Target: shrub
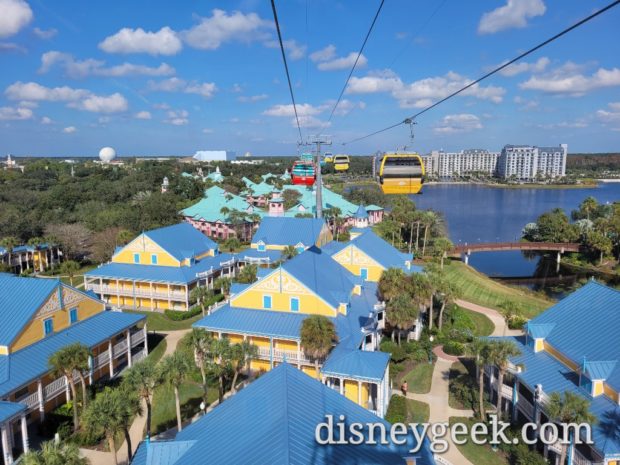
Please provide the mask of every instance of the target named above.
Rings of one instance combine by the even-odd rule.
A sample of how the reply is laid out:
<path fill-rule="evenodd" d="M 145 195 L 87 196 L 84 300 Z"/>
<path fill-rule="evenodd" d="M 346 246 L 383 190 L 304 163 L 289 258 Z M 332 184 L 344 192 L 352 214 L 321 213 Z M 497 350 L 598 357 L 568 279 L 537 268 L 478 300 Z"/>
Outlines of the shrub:
<path fill-rule="evenodd" d="M 508 318 L 508 327 L 511 329 L 520 329 L 527 323 L 528 319 L 522 316 L 518 315 L 516 316 L 511 317 L 513 318 Z"/>
<path fill-rule="evenodd" d="M 191 308 L 187 311 L 170 310 L 168 309 L 164 311 L 165 316 L 174 321 L 180 321 L 188 319 L 193 317 L 199 314 L 201 314 L 202 310 L 201 306 L 198 305 Z M 224 294 L 215 294 L 214 296 L 205 302 L 205 308 L 218 302 L 222 301 L 224 298 Z"/>
<path fill-rule="evenodd" d="M 456 401 L 466 409 L 474 409 L 477 405 L 477 389 L 475 388 L 475 384 L 469 375 L 461 373 L 454 378 L 450 380 L 449 389 L 451 394 Z"/>
<path fill-rule="evenodd" d="M 407 420 L 407 406 L 405 397 L 398 395 L 392 395 L 385 417 L 385 420 L 393 424 L 396 423 L 405 423 Z"/>
<path fill-rule="evenodd" d="M 380 343 L 380 348 L 382 352 L 386 352 L 391 354 L 391 360 L 396 363 L 400 363 L 407 358 L 407 353 L 403 346 L 399 346 L 395 343 L 390 340 L 385 340 Z"/>
<path fill-rule="evenodd" d="M 408 357 L 411 361 L 418 362 L 427 361 L 429 356 L 430 347 L 427 346 L 430 344 L 423 344 L 419 342 L 415 341 L 411 341 L 403 344 L 402 346 Z"/>
<path fill-rule="evenodd" d="M 463 355 L 465 350 L 464 346 L 461 342 L 453 341 L 449 341 L 445 343 L 443 347 L 443 351 L 447 354 L 457 356 Z"/>

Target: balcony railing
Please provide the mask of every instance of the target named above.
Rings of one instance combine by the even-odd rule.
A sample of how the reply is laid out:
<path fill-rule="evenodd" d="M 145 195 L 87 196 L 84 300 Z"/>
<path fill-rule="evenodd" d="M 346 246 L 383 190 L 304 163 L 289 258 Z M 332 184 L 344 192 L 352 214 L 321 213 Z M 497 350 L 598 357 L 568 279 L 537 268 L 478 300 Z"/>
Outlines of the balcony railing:
<path fill-rule="evenodd" d="M 270 360 L 273 356 L 273 361 L 282 361 L 286 358 L 287 362 L 297 362 L 310 364 L 315 362 L 309 358 L 301 351 L 301 352 L 278 349 L 274 348 L 272 352 L 269 348 L 263 347 L 258 347 L 258 358 Z M 322 363 L 323 359 L 319 359 L 319 363 Z"/>
<path fill-rule="evenodd" d="M 87 289 L 92 290 L 96 293 L 115 296 L 113 295 L 131 296 L 147 298 L 172 299 L 185 301 L 187 295 L 184 291 L 172 290 L 169 292 L 164 292 L 153 290 L 152 292 L 150 289 L 146 290 L 145 289 L 120 287 L 105 285 L 101 285 L 89 283 L 87 285 Z"/>

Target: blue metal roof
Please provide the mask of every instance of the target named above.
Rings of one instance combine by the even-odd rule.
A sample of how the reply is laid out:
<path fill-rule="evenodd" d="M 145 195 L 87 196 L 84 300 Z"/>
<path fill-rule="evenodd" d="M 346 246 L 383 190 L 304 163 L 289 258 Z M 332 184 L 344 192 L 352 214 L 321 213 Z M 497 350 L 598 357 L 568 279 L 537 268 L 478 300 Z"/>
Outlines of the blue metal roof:
<path fill-rule="evenodd" d="M 536 339 L 545 339 L 553 329 L 555 327 L 555 323 L 539 324 L 528 322 L 527 325 L 528 334 L 532 337 Z"/>
<path fill-rule="evenodd" d="M 26 405 L 19 403 L 4 401 L 0 401 L 0 423 L 4 422 L 12 418 L 21 412 L 26 411 Z"/>
<path fill-rule="evenodd" d="M 302 372 L 285 363 L 262 376 L 209 413 L 177 434 L 176 441 L 196 441 L 182 456 L 182 463 L 186 465 L 236 463 L 234 464 L 307 465 L 347 464 L 365 465 L 375 464 L 405 464 L 404 456 L 409 458 L 412 438 L 404 445 L 387 444 L 365 445 L 334 445 L 320 446 L 315 439 L 315 430 L 318 424 L 326 420 L 326 415 L 345 415 L 347 422 L 372 423 L 382 423 L 389 429 L 389 423 Z M 427 439 L 416 455 L 416 465 L 431 465 L 435 464 Z M 166 462 L 162 459 L 154 460 L 152 451 L 150 461 L 145 460 L 149 454 L 139 452 L 133 462 L 134 465 L 170 465 L 176 461 Z M 156 442 L 141 445 L 140 449 L 152 447 Z M 164 450 L 158 449 L 159 454 L 164 458 Z"/>
<path fill-rule="evenodd" d="M 197 441 L 159 441 L 141 442 L 132 460 L 132 464 L 165 465 L 173 465 L 179 463 L 186 451 L 194 445 Z"/>
<path fill-rule="evenodd" d="M 61 348 L 72 343 L 79 342 L 89 347 L 93 347 L 109 339 L 115 335 L 145 319 L 144 315 L 107 311 L 103 311 L 87 319 L 74 324 L 65 330 L 58 332 L 22 349 L 8 355 L 0 355 L 0 396 L 3 396 L 45 374 L 49 371 L 48 360 L 51 355 Z"/>
<path fill-rule="evenodd" d="M 604 454 L 611 455 L 620 454 L 620 438 L 617 433 L 610 435 L 609 424 L 612 418 L 620 419 L 620 406 L 604 395 L 600 395 L 594 398 L 578 385 L 580 376 L 545 351 L 535 353 L 531 347 L 526 345 L 524 336 L 513 337 L 493 338 L 492 339 L 510 340 L 515 343 L 521 352 L 519 356 L 511 358 L 512 363 L 523 366 L 524 370 L 516 374 L 520 381 L 527 385 L 533 392 L 537 384 L 541 384 L 544 392 L 548 394 L 555 392 L 561 393 L 567 391 L 580 395 L 590 401 L 590 412 L 597 417 L 598 421 L 592 426 L 592 436 L 596 449 Z M 615 420 L 614 430 L 617 431 L 619 421 Z"/>
<path fill-rule="evenodd" d="M 546 338 L 546 342 L 578 365 L 582 363 L 583 359 L 595 361 L 607 361 L 620 360 L 620 344 L 618 344 L 618 328 L 620 328 L 620 291 L 616 290 L 593 281 L 589 282 L 532 320 L 529 324 L 556 324 Z M 616 365 L 609 375 L 606 382 L 616 390 L 620 392 L 620 366 Z"/>
<path fill-rule="evenodd" d="M 188 284 L 197 280 L 197 274 L 206 272 L 210 270 L 218 270 L 222 268 L 222 263 L 226 262 L 234 258 L 232 254 L 223 253 L 212 256 L 208 256 L 197 261 L 193 265 L 176 267 L 168 266 L 115 263 L 107 263 L 85 273 L 85 275 L 92 278 L 118 279 L 157 282 L 175 284 Z"/>
<path fill-rule="evenodd" d="M 371 230 L 367 230 L 350 242 L 379 263 L 385 268 L 390 268 L 394 267 L 406 269 L 405 262 L 413 260 L 413 256 L 401 252 L 378 236 Z M 422 268 L 413 266 L 412 271 L 420 272 Z"/>
<path fill-rule="evenodd" d="M 2 273 L 0 277 L 0 322 L 0 345 L 9 346 L 45 301 L 60 285 L 60 281 L 56 279 L 28 278 Z"/>
<path fill-rule="evenodd" d="M 316 247 L 312 247 L 284 263 L 281 267 L 328 303 L 334 307 L 338 307 L 339 303 L 348 303 L 354 286 L 353 275 L 347 270 L 332 259 L 330 255 L 322 251 Z"/>
<path fill-rule="evenodd" d="M 606 380 L 616 367 L 617 361 L 587 361 L 583 364 L 583 368 L 585 372 L 590 378 L 592 380 Z"/>
<path fill-rule="evenodd" d="M 390 358 L 390 354 L 378 351 L 368 351 L 352 349 L 337 346 L 330 354 L 329 358 L 325 362 L 320 373 L 327 375 L 351 377 L 357 379 L 376 381 L 381 381 L 385 374 Z"/>
<path fill-rule="evenodd" d="M 358 218 L 363 219 L 368 218 L 368 214 L 367 211 L 363 205 L 360 205 L 354 215 L 355 218 Z"/>
<path fill-rule="evenodd" d="M 217 249 L 217 244 L 188 223 L 183 222 L 181 223 L 144 232 L 144 234 L 177 259 L 181 260 L 205 253 L 211 250 Z"/>
<path fill-rule="evenodd" d="M 323 220 L 319 218 L 272 217 L 266 217 L 263 218 L 258 229 L 252 239 L 252 243 L 257 243 L 261 241 L 268 245 L 290 245 L 295 246 L 301 243 L 307 247 L 315 244 L 318 240 L 321 232 L 325 224 Z"/>

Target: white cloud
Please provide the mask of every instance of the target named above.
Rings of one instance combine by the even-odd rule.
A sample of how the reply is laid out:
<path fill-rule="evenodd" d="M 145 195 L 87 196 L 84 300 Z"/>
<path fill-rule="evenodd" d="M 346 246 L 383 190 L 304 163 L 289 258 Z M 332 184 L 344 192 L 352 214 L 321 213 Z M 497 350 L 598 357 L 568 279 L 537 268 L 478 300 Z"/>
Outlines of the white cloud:
<path fill-rule="evenodd" d="M 0 121 L 11 120 L 24 120 L 32 118 L 33 114 L 32 109 L 18 106 L 19 107 L 0 107 Z"/>
<path fill-rule="evenodd" d="M 239 93 L 243 91 L 243 87 L 239 84 L 238 83 L 234 83 L 231 89 L 232 92 L 235 93 Z"/>
<path fill-rule="evenodd" d="M 336 47 L 332 44 L 331 44 L 320 50 L 316 51 L 309 55 L 310 59 L 314 62 L 321 62 L 330 60 L 336 57 Z"/>
<path fill-rule="evenodd" d="M 144 120 L 150 120 L 152 117 L 150 112 L 148 111 L 140 111 L 134 115 L 134 118 Z"/>
<path fill-rule="evenodd" d="M 213 129 L 209 128 L 203 128 L 201 132 L 205 134 L 211 134 L 215 131 Z"/>
<path fill-rule="evenodd" d="M 23 0 L 0 0 L 0 38 L 12 36 L 21 30 L 25 26 L 33 20 L 33 13 L 28 3 Z"/>
<path fill-rule="evenodd" d="M 588 127 L 588 123 L 582 119 L 572 121 L 564 121 L 556 123 L 542 124 L 537 125 L 538 128 L 550 130 L 548 129 L 569 128 L 574 129 L 579 128 L 583 128 Z"/>
<path fill-rule="evenodd" d="M 437 126 L 434 128 L 434 132 L 438 134 L 449 134 L 470 132 L 484 127 L 477 116 L 472 114 L 453 114 L 444 116 Z"/>
<path fill-rule="evenodd" d="M 7 52 L 19 52 L 23 53 L 27 52 L 27 49 L 20 45 L 15 43 L 9 42 L 0 42 L 0 53 Z"/>
<path fill-rule="evenodd" d="M 295 114 L 294 109 L 292 104 L 282 104 L 278 105 L 275 105 L 268 109 L 263 112 L 264 115 L 271 116 L 294 116 Z M 302 104 L 296 104 L 297 114 L 300 116 L 311 116 L 318 115 L 326 109 L 323 107 L 317 107 L 307 103 Z"/>
<path fill-rule="evenodd" d="M 327 61 L 322 62 L 317 65 L 318 69 L 324 71 L 328 71 L 348 69 L 352 67 L 355 62 L 357 55 L 356 51 L 351 53 L 345 57 L 337 58 Z M 356 66 L 356 68 L 360 68 L 365 66 L 368 61 L 366 57 L 362 54 L 360 56 Z"/>
<path fill-rule="evenodd" d="M 539 105 L 539 101 L 535 100 L 529 100 L 524 98 L 520 96 L 515 96 L 513 100 L 517 105 L 520 105 L 520 109 L 523 110 L 530 110 L 538 107 Z"/>
<path fill-rule="evenodd" d="M 303 58 L 305 55 L 307 47 L 304 45 L 299 44 L 294 40 L 284 40 L 283 43 L 285 50 L 287 53 L 287 58 L 291 60 L 297 60 Z M 264 45 L 269 48 L 279 48 L 280 46 L 278 41 L 275 40 L 265 41 Z"/>
<path fill-rule="evenodd" d="M 335 115 L 342 116 L 347 114 L 356 109 L 365 109 L 366 105 L 365 102 L 361 101 L 354 102 L 346 99 L 344 99 L 339 102 L 338 106 L 334 112 Z M 327 102 L 326 101 L 326 105 L 330 110 L 336 102 L 335 100 L 331 100 Z"/>
<path fill-rule="evenodd" d="M 470 83 L 471 79 L 450 71 L 446 75 L 422 79 L 408 84 L 404 83 L 397 75 L 390 70 L 379 71 L 362 78 L 352 77 L 346 90 L 346 94 L 359 94 L 388 92 L 398 101 L 401 108 L 423 108 L 442 98 L 447 96 Z M 464 96 L 471 96 L 482 100 L 486 100 L 496 103 L 502 102 L 505 89 L 501 87 L 493 86 L 484 87 L 477 84 L 460 94 Z"/>
<path fill-rule="evenodd" d="M 126 28 L 121 29 L 115 34 L 106 38 L 99 44 L 99 48 L 108 53 L 119 53 L 123 54 L 138 53 L 146 53 L 152 55 L 173 55 L 179 52 L 182 48 L 182 43 L 175 31 L 166 26 L 155 32 L 146 31 L 141 28 L 136 29 Z"/>
<path fill-rule="evenodd" d="M 600 109 L 596 112 L 596 118 L 603 123 L 608 126 L 610 126 L 613 131 L 620 131 L 620 102 L 612 102 L 608 104 L 610 110 L 606 110 Z"/>
<path fill-rule="evenodd" d="M 136 75 L 155 76 L 165 76 L 175 74 L 175 69 L 165 63 L 161 63 L 158 67 L 151 67 L 143 65 L 138 65 L 126 62 L 120 65 L 105 67 L 105 62 L 93 59 L 88 59 L 80 61 L 75 59 L 71 54 L 55 51 L 50 51 L 43 54 L 41 58 L 41 66 L 38 71 L 41 75 L 48 72 L 55 66 L 58 65 L 62 67 L 66 75 L 75 78 L 81 78 L 92 75 L 94 76 L 119 77 Z"/>
<path fill-rule="evenodd" d="M 542 16 L 546 10 L 546 6 L 542 0 L 507 0 L 507 4 L 483 15 L 478 26 L 478 34 L 492 34 L 505 30 L 515 28 L 523 28 L 527 26 L 528 19 L 538 16 Z"/>
<path fill-rule="evenodd" d="M 68 126 L 70 127 L 66 127 L 63 129 L 63 133 L 70 134 L 75 133 L 77 130 L 78 129 L 74 126 Z"/>
<path fill-rule="evenodd" d="M 578 67 L 571 63 L 570 65 L 541 76 L 532 76 L 526 81 L 519 84 L 520 89 L 532 90 L 536 90 L 551 94 L 566 95 L 577 97 L 594 90 L 609 87 L 620 86 L 620 68 L 615 68 L 611 69 L 599 68 L 596 72 L 591 75 L 585 75 L 577 71 Z"/>
<path fill-rule="evenodd" d="M 75 89 L 67 86 L 52 88 L 46 87 L 34 82 L 23 83 L 19 81 L 6 88 L 5 95 L 11 100 L 64 102 L 67 102 L 69 107 L 92 112 L 111 113 L 125 111 L 128 107 L 127 101 L 121 94 L 117 93 L 107 96 L 100 96 L 95 94 L 88 90 L 82 89 Z"/>
<path fill-rule="evenodd" d="M 317 116 L 332 109 L 336 100 L 329 100 L 322 104 L 317 106 L 307 103 L 297 105 L 297 112 L 299 119 L 300 126 L 313 129 L 320 129 L 329 127 L 331 123 L 321 120 Z M 275 105 L 264 111 L 263 115 L 279 117 L 290 117 L 293 126 L 297 125 L 292 103 L 291 104 Z M 345 99 L 343 99 L 334 113 L 336 115 L 342 116 L 356 109 L 365 109 L 366 103 L 359 101 L 355 102 Z"/>
<path fill-rule="evenodd" d="M 23 100 L 25 101 L 21 101 L 18 103 L 18 107 L 35 108 L 36 108 L 39 106 L 38 102 L 32 101 L 27 101 Z"/>
<path fill-rule="evenodd" d="M 539 73 L 545 70 L 545 68 L 549 65 L 550 61 L 548 57 L 542 57 L 533 63 L 521 62 L 514 63 L 500 71 L 501 75 L 509 77 L 525 72 Z"/>
<path fill-rule="evenodd" d="M 50 118 L 46 116 L 45 116 L 41 118 L 41 124 L 48 125 L 53 123 L 53 120 Z"/>
<path fill-rule="evenodd" d="M 57 29 L 51 28 L 47 30 L 43 30 L 37 27 L 36 26 L 33 30 L 34 34 L 38 37 L 45 40 L 50 39 L 57 35 Z"/>
<path fill-rule="evenodd" d="M 316 117 L 308 115 L 299 116 L 299 122 L 300 126 L 310 129 L 323 129 L 332 126 L 330 122 L 323 121 Z M 297 125 L 295 118 L 291 118 L 291 125 L 295 128 Z"/>
<path fill-rule="evenodd" d="M 218 48 L 225 42 L 232 41 L 249 42 L 257 40 L 264 40 L 268 37 L 265 31 L 272 25 L 269 21 L 261 19 L 256 13 L 243 14 L 237 10 L 229 14 L 225 11 L 220 9 L 213 9 L 211 17 L 202 18 L 198 24 L 188 30 L 181 32 L 181 36 L 186 43 L 194 48 L 208 50 L 214 50 Z"/>
<path fill-rule="evenodd" d="M 164 122 L 177 126 L 189 124 L 189 118 L 188 120 L 189 113 L 185 110 L 171 110 L 167 112 L 167 118 Z"/>
<path fill-rule="evenodd" d="M 148 89 L 152 91 L 173 92 L 181 92 L 200 95 L 207 99 L 212 97 L 216 93 L 218 89 L 215 83 L 209 82 L 200 83 L 195 81 L 189 82 L 179 78 L 175 77 L 155 82 L 156 81 L 149 81 L 148 85 Z"/>
<path fill-rule="evenodd" d="M 245 103 L 254 103 L 268 98 L 268 94 L 257 94 L 259 95 L 247 96 L 240 96 L 236 99 L 240 102 Z"/>

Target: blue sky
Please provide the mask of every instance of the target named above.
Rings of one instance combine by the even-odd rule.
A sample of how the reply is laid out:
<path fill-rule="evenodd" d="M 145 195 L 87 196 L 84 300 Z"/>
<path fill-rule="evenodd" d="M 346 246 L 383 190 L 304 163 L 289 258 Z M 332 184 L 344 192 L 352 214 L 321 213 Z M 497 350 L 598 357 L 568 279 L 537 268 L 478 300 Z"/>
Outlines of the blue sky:
<path fill-rule="evenodd" d="M 298 137 L 268 1 L 188 1 L 178 2 L 145 0 L 93 2 L 34 0 L 0 0 L 0 154 L 33 155 L 95 156 L 101 146 L 112 145 L 120 155 L 163 155 L 190 154 L 199 149 L 228 149 L 260 155 L 294 154 Z M 507 0 L 467 2 L 455 0 L 387 0 L 372 35 L 334 118 L 327 120 L 378 5 L 378 1 L 280 0 L 277 4 L 304 136 L 321 132 L 333 136 L 333 151 L 364 154 L 409 144 L 408 128 L 403 126 L 343 148 L 341 143 L 404 119 L 497 65 L 543 40 L 608 3 L 604 1 L 552 0 Z M 615 8 L 482 84 L 467 95 L 454 98 L 419 118 L 413 148 L 423 152 L 433 149 L 455 150 L 476 147 L 498 150 L 505 144 L 569 144 L 569 151 L 620 151 L 620 7 Z"/>

